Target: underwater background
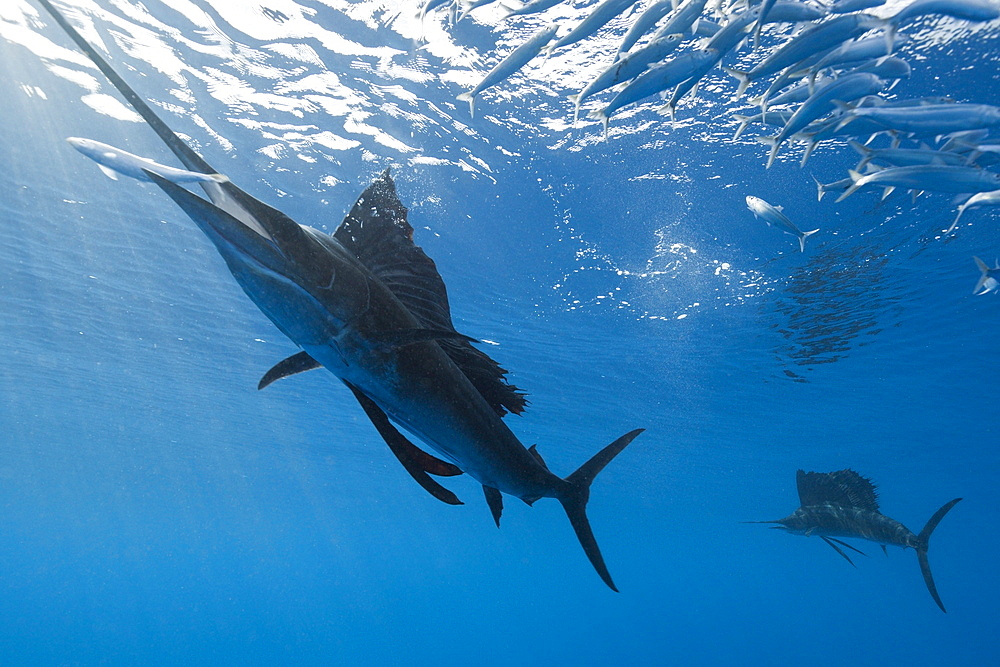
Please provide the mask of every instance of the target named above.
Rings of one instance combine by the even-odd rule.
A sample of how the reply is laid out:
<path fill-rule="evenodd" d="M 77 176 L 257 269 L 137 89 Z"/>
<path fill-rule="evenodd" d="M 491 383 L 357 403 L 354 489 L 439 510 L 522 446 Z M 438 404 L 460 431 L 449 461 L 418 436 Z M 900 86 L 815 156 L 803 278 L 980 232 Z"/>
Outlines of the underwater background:
<path fill-rule="evenodd" d="M 767 148 L 748 135 L 735 140 L 735 81 L 716 69 L 671 123 L 651 99 L 612 118 L 606 139 L 598 121 L 574 121 L 567 96 L 592 79 L 629 24 L 623 16 L 592 38 L 529 66 L 477 99 L 474 117 L 457 97 L 539 26 L 585 17 L 586 1 L 509 22 L 491 5 L 450 26 L 446 11 L 420 16 L 419 2 L 70 0 L 57 4 L 129 83 L 222 174 L 302 223 L 333 232 L 362 190 L 389 165 L 416 235 L 446 282 L 457 329 L 480 340 L 530 398 L 526 413 L 505 419 L 525 445 L 536 444 L 552 470 L 564 476 L 627 430 L 647 429 L 594 483 L 588 515 L 621 594 L 610 592 L 592 571 L 558 503 L 543 499 L 531 508 L 510 498 L 497 531 L 476 482 L 466 476 L 443 480 L 467 504 L 454 508 L 438 503 L 409 479 L 342 384 L 322 369 L 256 391 L 262 373 L 297 349 L 246 298 L 207 239 L 154 184 L 107 178 L 63 139 L 89 137 L 171 165 L 172 156 L 35 2 L 4 0 L 0 4 L 0 583 L 0 660 L 5 664 L 650 664 L 991 665 L 998 655 L 1000 414 L 996 400 L 1000 300 L 974 294 L 976 254 L 991 265 L 1000 251 L 995 209 L 968 210 L 954 233 L 944 234 L 956 214 L 949 195 L 898 193 L 880 203 L 877 190 L 817 201 L 815 183 L 843 179 L 859 156 L 843 142 L 823 144 L 801 168 L 801 149 L 790 147 L 766 170 Z M 929 557 L 947 615 L 927 595 L 913 552 L 861 543 L 855 569 L 820 542 L 740 522 L 784 517 L 798 506 L 795 470 L 853 469 L 879 484 L 882 511 L 915 531 L 950 498 L 965 497 L 935 531 Z M 914 70 L 892 93 L 1000 105 L 1000 26 L 929 16 L 909 24 L 899 52 Z M 821 228 L 801 253 L 794 238 L 768 227 L 745 208 L 747 194 L 778 204 L 801 229 Z"/>

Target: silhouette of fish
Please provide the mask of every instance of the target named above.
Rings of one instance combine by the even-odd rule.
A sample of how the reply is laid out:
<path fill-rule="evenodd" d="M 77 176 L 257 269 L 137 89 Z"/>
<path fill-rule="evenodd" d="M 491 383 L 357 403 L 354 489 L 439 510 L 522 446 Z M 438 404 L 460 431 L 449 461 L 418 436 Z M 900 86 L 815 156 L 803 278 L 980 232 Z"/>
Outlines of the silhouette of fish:
<path fill-rule="evenodd" d="M 839 537 L 864 539 L 878 543 L 884 551 L 887 544 L 916 550 L 921 571 L 926 585 L 932 597 L 942 611 L 946 612 L 933 580 L 927 556 L 930 535 L 941 520 L 962 498 L 953 499 L 935 512 L 919 534 L 915 534 L 899 522 L 882 514 L 879 509 L 876 486 L 871 480 L 850 469 L 826 473 L 798 471 L 796 476 L 800 507 L 787 517 L 778 520 L 747 522 L 781 524 L 772 528 L 806 536 L 817 535 L 850 563 L 855 564 L 840 546 L 865 555 L 860 550 L 838 539 Z"/>

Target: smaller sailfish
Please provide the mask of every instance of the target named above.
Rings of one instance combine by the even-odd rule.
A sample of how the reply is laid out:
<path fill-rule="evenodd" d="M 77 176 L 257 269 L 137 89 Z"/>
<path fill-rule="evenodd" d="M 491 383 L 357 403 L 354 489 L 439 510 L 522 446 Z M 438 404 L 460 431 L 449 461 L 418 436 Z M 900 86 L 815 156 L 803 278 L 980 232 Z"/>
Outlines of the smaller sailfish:
<path fill-rule="evenodd" d="M 916 550 L 921 571 L 926 585 L 932 597 L 942 611 L 946 611 L 937 591 L 932 576 L 927 555 L 930 535 L 942 519 L 962 498 L 953 499 L 938 510 L 928 521 L 919 534 L 915 534 L 900 523 L 882 514 L 879 510 L 876 486 L 871 480 L 850 469 L 826 473 L 797 471 L 796 479 L 801 506 L 787 517 L 778 520 L 750 522 L 781 524 L 772 528 L 806 536 L 817 535 L 850 563 L 855 565 L 841 547 L 863 554 L 860 550 L 838 539 L 840 537 L 865 539 L 878 543 L 884 551 L 887 544 Z"/>

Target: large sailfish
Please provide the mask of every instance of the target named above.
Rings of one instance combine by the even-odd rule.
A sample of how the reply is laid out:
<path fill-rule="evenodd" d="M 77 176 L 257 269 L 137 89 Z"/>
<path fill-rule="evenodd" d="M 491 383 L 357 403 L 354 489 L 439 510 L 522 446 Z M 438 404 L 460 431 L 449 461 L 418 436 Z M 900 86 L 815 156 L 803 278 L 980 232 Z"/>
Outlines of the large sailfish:
<path fill-rule="evenodd" d="M 850 563 L 855 564 L 840 546 L 862 554 L 860 550 L 838 539 L 842 537 L 863 539 L 878 543 L 885 552 L 886 544 L 915 549 L 925 583 L 932 597 L 942 611 L 946 611 L 935 586 L 927 556 L 930 536 L 941 520 L 962 498 L 953 499 L 933 514 L 919 534 L 915 534 L 899 522 L 884 515 L 880 512 L 875 484 L 869 479 L 850 469 L 826 473 L 798 471 L 796 477 L 800 507 L 787 517 L 771 521 L 750 522 L 779 524 L 773 528 L 804 536 L 817 535 Z"/>
<path fill-rule="evenodd" d="M 530 504 L 545 496 L 561 502 L 590 562 L 607 585 L 617 591 L 585 514 L 591 484 L 596 475 L 642 431 L 636 429 L 618 438 L 565 479 L 550 471 L 535 448 L 525 448 L 501 418 L 508 412 L 521 412 L 525 396 L 505 380 L 506 371 L 453 328 L 445 286 L 433 262 L 412 240 L 413 231 L 388 170 L 365 190 L 332 236 L 300 224 L 229 182 L 175 134 L 47 0 L 38 0 L 105 75 L 192 174 L 211 175 L 203 180 L 168 171 L 153 161 L 111 148 L 73 141 L 107 169 L 152 180 L 184 210 L 214 244 L 241 288 L 268 318 L 302 351 L 278 364 L 261 379 L 261 387 L 277 379 L 322 366 L 344 381 L 409 474 L 434 496 L 449 504 L 461 504 L 455 495 L 430 477 L 466 473 L 481 483 L 491 512 L 499 527 L 504 492 Z M 418 449 L 394 426 L 393 421 L 432 447 L 441 458 Z M 208 195 L 206 200 L 176 183 L 197 182 Z"/>

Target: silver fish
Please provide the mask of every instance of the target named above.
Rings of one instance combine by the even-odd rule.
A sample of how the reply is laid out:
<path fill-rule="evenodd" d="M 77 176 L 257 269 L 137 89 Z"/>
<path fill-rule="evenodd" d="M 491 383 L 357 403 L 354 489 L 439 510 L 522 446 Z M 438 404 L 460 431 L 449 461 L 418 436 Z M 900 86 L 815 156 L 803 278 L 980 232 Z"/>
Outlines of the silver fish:
<path fill-rule="evenodd" d="M 822 86 L 807 100 L 802 104 L 778 135 L 771 137 L 761 137 L 760 141 L 772 147 L 766 167 L 771 166 L 783 141 L 806 127 L 809 123 L 833 110 L 837 103 L 846 102 L 881 91 L 886 83 L 876 75 L 867 73 L 857 73 L 835 79 Z"/>
<path fill-rule="evenodd" d="M 860 11 L 884 5 L 887 0 L 836 0 L 830 6 L 828 10 L 830 14 L 842 14 Z"/>
<path fill-rule="evenodd" d="M 558 27 L 554 25 L 543 29 L 536 33 L 525 42 L 516 48 L 490 71 L 479 84 L 469 91 L 458 95 L 457 100 L 462 101 L 468 101 L 470 106 L 470 115 L 474 115 L 474 104 L 476 95 L 485 90 L 501 82 L 519 70 L 537 55 L 545 45 L 549 43 L 555 35 Z"/>
<path fill-rule="evenodd" d="M 575 104 L 574 120 L 576 120 L 582 102 L 588 97 L 618 84 L 632 79 L 642 74 L 651 64 L 662 60 L 668 55 L 674 51 L 683 39 L 685 35 L 677 33 L 656 39 L 636 51 L 613 63 L 579 93 L 568 97 Z"/>
<path fill-rule="evenodd" d="M 664 35 L 680 32 L 686 32 L 703 13 L 707 0 L 688 0 L 687 2 L 679 6 L 675 11 L 659 29 L 654 34 L 654 38 Z"/>
<path fill-rule="evenodd" d="M 661 114 L 665 113 L 673 119 L 676 106 L 680 99 L 697 86 L 702 77 L 710 71 L 721 59 L 741 42 L 748 27 L 759 15 L 759 8 L 753 8 L 730 18 L 729 22 L 706 43 L 705 48 L 716 51 L 714 58 L 704 61 L 695 69 L 687 80 L 679 83 L 664 107 L 660 110 Z"/>
<path fill-rule="evenodd" d="M 826 11 L 818 7 L 790 0 L 778 0 L 761 19 L 761 23 L 798 23 L 818 20 L 826 16 Z"/>
<path fill-rule="evenodd" d="M 948 192 L 957 194 L 982 192 L 1000 189 L 1000 175 L 972 167 L 937 165 L 932 164 L 886 168 L 864 176 L 853 170 L 849 171 L 854 184 L 837 199 L 838 202 L 853 194 L 856 190 L 869 184 L 886 186 L 883 199 L 897 187 L 920 191 Z"/>
<path fill-rule="evenodd" d="M 183 183 L 206 182 L 223 183 L 229 180 L 226 176 L 216 173 L 203 173 L 166 166 L 101 142 L 85 138 L 69 137 L 66 141 L 77 150 L 96 162 L 103 172 L 112 179 L 117 180 L 117 173 L 142 181 L 152 182 L 150 172 L 174 183 Z"/>
<path fill-rule="evenodd" d="M 988 21 L 1000 17 L 1000 7 L 997 3 L 990 0 L 916 0 L 892 17 L 892 21 L 897 24 L 909 19 L 929 14 L 938 14 L 974 22 Z"/>
<path fill-rule="evenodd" d="M 755 123 L 761 123 L 779 126 L 780 127 L 784 126 L 792 116 L 794 112 L 787 110 L 778 110 L 759 113 L 753 116 L 734 114 L 733 118 L 740 123 L 733 138 L 735 140 L 739 138 L 748 125 Z"/>
<path fill-rule="evenodd" d="M 616 59 L 621 58 L 623 54 L 629 51 L 642 37 L 648 31 L 665 16 L 675 8 L 675 0 L 656 0 L 645 9 L 635 20 L 620 42 L 617 52 Z"/>
<path fill-rule="evenodd" d="M 716 57 L 718 53 L 715 49 L 700 49 L 679 55 L 662 66 L 649 69 L 630 83 L 603 109 L 591 112 L 590 117 L 603 121 L 606 134 L 608 118 L 619 109 L 689 79 L 692 75 L 703 63 Z"/>
<path fill-rule="evenodd" d="M 958 207 L 958 214 L 951 226 L 947 229 L 945 233 L 949 233 L 954 230 L 957 225 L 960 218 L 966 209 L 982 206 L 993 206 L 1000 205 L 1000 190 L 993 190 L 995 191 L 982 192 L 975 194 Z"/>
<path fill-rule="evenodd" d="M 559 48 L 575 43 L 590 36 L 637 1 L 638 0 L 605 0 L 568 33 L 546 48 L 546 54 L 549 55 Z"/>
<path fill-rule="evenodd" d="M 852 140 L 848 142 L 863 158 L 855 168 L 857 170 L 871 162 L 884 162 L 894 166 L 909 166 L 935 164 L 940 164 L 956 166 L 965 166 L 969 164 L 969 156 L 962 155 L 957 153 L 932 149 L 925 145 L 918 149 L 900 148 L 886 148 L 874 149 L 863 145 L 856 141 Z"/>
<path fill-rule="evenodd" d="M 833 47 L 876 28 L 889 26 L 889 21 L 867 14 L 850 14 L 839 16 L 809 28 L 795 37 L 749 71 L 731 69 L 725 70 L 740 82 L 735 97 L 740 97 L 751 82 L 776 73 L 801 61 L 819 52 Z M 891 37 L 887 37 L 887 41 L 891 41 Z"/>
<path fill-rule="evenodd" d="M 785 232 L 798 238 L 800 249 L 804 253 L 806 239 L 821 230 L 817 229 L 803 232 L 783 214 L 780 207 L 773 206 L 764 200 L 754 196 L 746 196 L 746 202 L 749 210 L 758 218 L 766 222 L 769 226 L 773 226 Z"/>
<path fill-rule="evenodd" d="M 925 104 L 903 107 L 882 106 L 853 109 L 847 113 L 841 124 L 845 125 L 857 118 L 868 118 L 888 128 L 917 135 L 938 135 L 954 132 L 1000 126 L 1000 107 L 982 104 Z"/>
<path fill-rule="evenodd" d="M 504 18 L 521 15 L 527 15 L 541 12 L 563 2 L 563 0 L 535 0 L 513 9 L 505 4 L 504 5 L 509 11 Z"/>

